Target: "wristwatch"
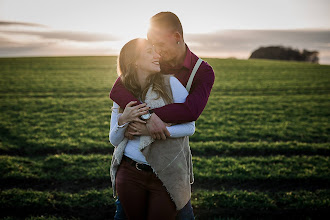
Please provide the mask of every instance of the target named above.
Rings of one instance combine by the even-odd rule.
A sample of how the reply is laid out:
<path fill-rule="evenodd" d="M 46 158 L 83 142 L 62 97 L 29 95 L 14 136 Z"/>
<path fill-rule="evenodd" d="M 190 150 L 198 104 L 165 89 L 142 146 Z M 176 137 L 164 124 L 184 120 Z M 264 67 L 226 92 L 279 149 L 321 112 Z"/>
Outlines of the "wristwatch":
<path fill-rule="evenodd" d="M 146 120 L 150 119 L 151 115 L 153 112 L 153 110 L 148 110 L 148 113 L 140 116 L 140 117 L 142 120 Z"/>

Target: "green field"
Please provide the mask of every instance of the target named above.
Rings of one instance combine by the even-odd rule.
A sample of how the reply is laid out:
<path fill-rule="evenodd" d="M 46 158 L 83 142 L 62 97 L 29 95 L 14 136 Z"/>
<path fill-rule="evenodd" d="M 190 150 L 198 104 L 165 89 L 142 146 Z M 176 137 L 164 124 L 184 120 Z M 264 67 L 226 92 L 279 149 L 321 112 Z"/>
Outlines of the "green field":
<path fill-rule="evenodd" d="M 330 66 L 294 62 L 260 60 L 204 59 L 213 66 L 216 76 L 216 80 L 208 104 L 196 124 L 196 133 L 190 138 L 193 156 L 195 179 L 193 186 L 192 202 L 196 219 L 319 219 L 330 212 Z M 115 209 L 109 173 L 110 164 L 113 147 L 108 141 L 109 125 L 112 103 L 108 96 L 116 77 L 116 57 L 55 57 L 51 58 L 0 58 L 0 110 L 0 219 L 113 219 Z"/>

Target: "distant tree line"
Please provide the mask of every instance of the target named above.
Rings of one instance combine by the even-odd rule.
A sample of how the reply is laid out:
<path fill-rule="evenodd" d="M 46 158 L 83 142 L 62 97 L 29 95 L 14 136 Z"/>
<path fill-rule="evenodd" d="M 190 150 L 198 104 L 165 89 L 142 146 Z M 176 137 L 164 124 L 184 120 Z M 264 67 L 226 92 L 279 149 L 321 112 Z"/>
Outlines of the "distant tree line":
<path fill-rule="evenodd" d="M 253 58 L 260 59 L 267 59 L 284 60 L 303 61 L 305 62 L 318 63 L 319 59 L 318 54 L 319 56 L 319 51 L 310 51 L 306 50 L 300 51 L 296 49 L 292 49 L 291 47 L 275 46 L 270 46 L 268 47 L 261 47 L 254 51 L 252 53 L 249 59 Z"/>

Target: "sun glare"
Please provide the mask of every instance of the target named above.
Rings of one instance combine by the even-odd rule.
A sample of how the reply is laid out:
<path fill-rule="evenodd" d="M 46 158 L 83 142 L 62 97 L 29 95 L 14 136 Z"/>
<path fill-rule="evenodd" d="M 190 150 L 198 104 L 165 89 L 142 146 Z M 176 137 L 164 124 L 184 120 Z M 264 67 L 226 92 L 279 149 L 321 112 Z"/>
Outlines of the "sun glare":
<path fill-rule="evenodd" d="M 118 51 L 114 54 L 118 54 L 123 45 L 134 38 L 147 38 L 147 33 L 149 25 L 148 20 L 149 19 L 138 19 L 134 20 L 130 19 L 123 20 L 119 23 L 115 24 L 116 28 L 108 28 L 110 29 L 105 28 L 104 31 L 107 34 L 115 36 L 118 40 L 109 42 L 104 42 L 105 46 L 110 49 L 108 54 L 114 55 L 112 51 Z M 107 27 L 107 24 L 103 26 Z"/>

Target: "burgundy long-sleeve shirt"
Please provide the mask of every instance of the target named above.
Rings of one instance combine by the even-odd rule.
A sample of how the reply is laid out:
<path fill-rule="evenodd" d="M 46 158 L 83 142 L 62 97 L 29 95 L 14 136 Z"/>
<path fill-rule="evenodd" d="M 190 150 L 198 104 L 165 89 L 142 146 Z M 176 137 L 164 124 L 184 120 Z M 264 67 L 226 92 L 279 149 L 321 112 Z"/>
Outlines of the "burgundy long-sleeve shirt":
<path fill-rule="evenodd" d="M 174 103 L 166 105 L 160 108 L 153 109 L 159 118 L 168 123 L 181 123 L 193 121 L 196 121 L 206 106 L 215 78 L 214 72 L 212 68 L 207 62 L 203 61 L 195 75 L 189 94 L 184 103 Z M 199 58 L 195 54 L 191 52 L 186 45 L 187 50 L 185 59 L 183 64 L 173 68 L 165 63 L 160 63 L 162 74 L 172 74 L 185 86 L 186 86 L 194 66 Z M 119 77 L 116 81 L 110 93 L 110 98 L 123 108 L 131 101 L 140 101 L 135 97 L 134 97 L 123 85 Z"/>

